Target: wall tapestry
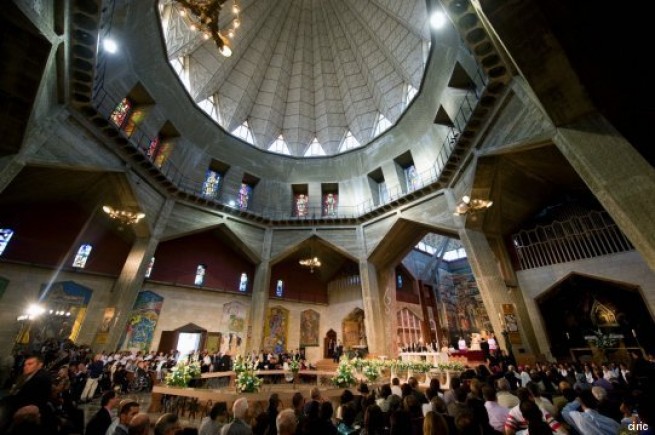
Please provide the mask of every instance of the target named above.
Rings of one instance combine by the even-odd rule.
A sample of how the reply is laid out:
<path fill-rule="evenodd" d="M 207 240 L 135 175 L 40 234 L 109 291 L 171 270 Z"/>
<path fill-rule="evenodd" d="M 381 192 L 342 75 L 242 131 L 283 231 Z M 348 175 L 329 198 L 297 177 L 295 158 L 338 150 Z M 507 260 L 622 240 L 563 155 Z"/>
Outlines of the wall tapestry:
<path fill-rule="evenodd" d="M 280 307 L 269 307 L 267 318 L 265 325 L 263 348 L 265 352 L 281 353 L 287 349 L 287 336 L 289 313 L 287 309 Z"/>
<path fill-rule="evenodd" d="M 300 315 L 300 347 L 315 346 L 319 346 L 319 330 L 320 314 L 314 310 L 308 309 L 309 310 L 302 311 Z"/>
<path fill-rule="evenodd" d="M 220 347 L 220 351 L 225 354 L 234 355 L 238 354 L 243 341 L 243 335 L 245 327 L 246 313 L 246 306 L 239 302 L 233 301 L 223 305 L 223 312 L 220 325 L 221 338 Z"/>
<path fill-rule="evenodd" d="M 154 331 L 160 314 L 164 299 L 163 297 L 151 291 L 146 290 L 139 293 L 131 313 L 126 329 L 126 334 L 121 349 L 132 349 L 148 351 L 153 339 Z"/>

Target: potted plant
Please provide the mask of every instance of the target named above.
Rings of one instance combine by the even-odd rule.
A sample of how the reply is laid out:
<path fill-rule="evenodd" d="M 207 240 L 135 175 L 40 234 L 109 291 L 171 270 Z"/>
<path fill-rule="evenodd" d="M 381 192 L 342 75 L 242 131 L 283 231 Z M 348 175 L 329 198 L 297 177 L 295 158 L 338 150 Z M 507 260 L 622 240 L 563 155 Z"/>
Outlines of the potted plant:
<path fill-rule="evenodd" d="M 353 368 L 347 358 L 343 358 L 340 362 L 335 374 L 335 375 L 332 379 L 332 383 L 339 388 L 348 388 L 356 384 L 356 380 L 352 372 Z"/>

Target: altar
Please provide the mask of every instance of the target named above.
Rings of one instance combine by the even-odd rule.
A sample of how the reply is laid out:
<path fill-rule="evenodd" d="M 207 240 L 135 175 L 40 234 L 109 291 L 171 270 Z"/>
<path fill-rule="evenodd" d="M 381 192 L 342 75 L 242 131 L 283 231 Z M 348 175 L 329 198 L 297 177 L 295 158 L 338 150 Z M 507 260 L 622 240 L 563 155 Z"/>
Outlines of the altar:
<path fill-rule="evenodd" d="M 435 366 L 449 362 L 449 358 L 448 353 L 444 352 L 401 352 L 399 355 L 402 361 L 406 361 L 421 362 L 421 361 L 428 362 Z"/>

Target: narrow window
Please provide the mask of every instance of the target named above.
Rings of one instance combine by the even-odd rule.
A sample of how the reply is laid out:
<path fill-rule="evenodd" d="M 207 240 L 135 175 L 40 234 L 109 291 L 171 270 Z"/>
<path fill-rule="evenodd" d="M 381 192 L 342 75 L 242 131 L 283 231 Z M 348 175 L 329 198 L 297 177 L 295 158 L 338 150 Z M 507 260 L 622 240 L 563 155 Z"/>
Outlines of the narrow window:
<path fill-rule="evenodd" d="M 203 264 L 199 264 L 197 267 L 195 277 L 194 284 L 197 286 L 202 286 L 204 285 L 206 270 L 207 266 Z"/>
<path fill-rule="evenodd" d="M 84 268 L 92 250 L 92 246 L 89 244 L 82 244 L 78 250 L 73 262 L 73 267 L 82 269 Z"/>
<path fill-rule="evenodd" d="M 14 233 L 14 231 L 10 229 L 0 229 L 0 255 L 2 255 Z"/>

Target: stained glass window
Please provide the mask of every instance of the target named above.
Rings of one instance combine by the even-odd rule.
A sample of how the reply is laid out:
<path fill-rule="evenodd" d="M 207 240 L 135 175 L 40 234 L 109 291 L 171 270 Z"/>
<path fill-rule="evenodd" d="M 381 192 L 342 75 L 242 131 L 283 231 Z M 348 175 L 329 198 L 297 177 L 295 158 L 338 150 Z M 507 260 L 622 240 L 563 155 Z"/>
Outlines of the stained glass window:
<path fill-rule="evenodd" d="M 338 207 L 338 195 L 335 193 L 328 193 L 324 195 L 323 203 L 324 205 L 323 212 L 325 216 L 331 217 L 336 216 Z"/>
<path fill-rule="evenodd" d="M 129 116 L 133 108 L 133 103 L 126 97 L 118 104 L 110 116 L 111 121 L 119 128 L 123 128 L 123 127 Z"/>
<path fill-rule="evenodd" d="M 252 194 L 252 187 L 246 183 L 242 183 L 239 192 L 239 208 L 242 210 L 247 210 L 248 208 L 250 198 Z"/>
<path fill-rule="evenodd" d="M 304 194 L 297 194 L 295 197 L 295 215 L 298 217 L 303 217 L 307 216 L 309 212 L 308 201 L 308 196 Z"/>
<path fill-rule="evenodd" d="M 276 296 L 278 297 L 282 297 L 283 295 L 283 280 L 277 280 L 276 289 Z"/>
<path fill-rule="evenodd" d="M 246 292 L 247 290 L 248 281 L 248 277 L 246 273 L 242 273 L 240 277 L 239 286 L 239 291 L 242 292 Z"/>
<path fill-rule="evenodd" d="M 197 267 L 195 277 L 194 284 L 197 286 L 201 286 L 204 284 L 206 271 L 207 266 L 203 264 L 199 264 Z"/>
<path fill-rule="evenodd" d="M 170 142 L 164 142 L 159 146 L 159 150 L 154 158 L 154 164 L 160 169 L 168 159 L 171 153 L 174 145 Z"/>
<path fill-rule="evenodd" d="M 157 134 L 150 142 L 146 151 L 146 155 L 152 160 L 156 157 L 158 150 L 159 147 L 161 143 L 161 137 Z"/>
<path fill-rule="evenodd" d="M 141 108 L 135 108 L 131 113 L 128 118 L 127 122 L 125 122 L 122 129 L 129 137 L 133 134 L 137 126 L 142 122 L 145 117 L 146 112 Z"/>
<path fill-rule="evenodd" d="M 0 255 L 2 255 L 8 244 L 14 233 L 14 231 L 10 229 L 4 228 L 6 229 L 0 229 Z"/>
<path fill-rule="evenodd" d="M 84 268 L 92 250 L 92 246 L 89 244 L 82 244 L 78 250 L 73 262 L 73 267 L 78 268 Z"/>
<path fill-rule="evenodd" d="M 215 198 L 218 192 L 221 175 L 217 172 L 210 169 L 206 172 L 205 180 L 203 183 L 201 195 L 207 198 Z"/>
<path fill-rule="evenodd" d="M 151 257 L 151 258 L 147 267 L 145 275 L 145 278 L 150 278 L 155 261 L 155 257 Z"/>
<path fill-rule="evenodd" d="M 407 188 L 408 192 L 411 192 L 421 187 L 420 184 L 420 178 L 418 173 L 414 165 L 412 165 L 404 169 Z"/>

